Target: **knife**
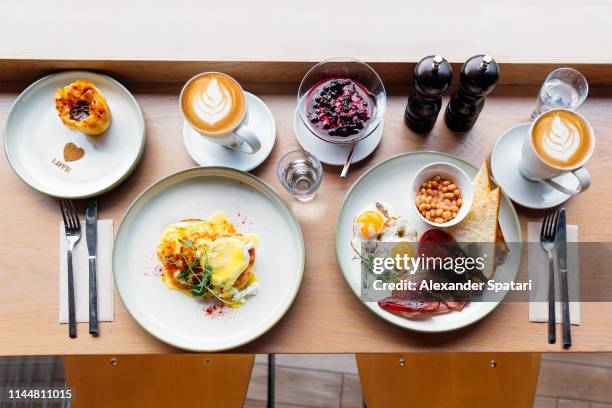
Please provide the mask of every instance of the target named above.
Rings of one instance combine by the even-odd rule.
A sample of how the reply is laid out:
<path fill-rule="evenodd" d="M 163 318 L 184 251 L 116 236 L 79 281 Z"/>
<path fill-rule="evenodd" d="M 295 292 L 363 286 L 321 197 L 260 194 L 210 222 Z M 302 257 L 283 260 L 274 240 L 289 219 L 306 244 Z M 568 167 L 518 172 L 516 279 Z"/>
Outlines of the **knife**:
<path fill-rule="evenodd" d="M 571 345 L 570 321 L 569 308 L 568 282 L 567 257 L 567 241 L 566 218 L 566 212 L 564 208 L 561 208 L 557 225 L 556 238 L 555 244 L 557 251 L 560 277 L 561 295 L 562 319 L 563 347 L 568 349 Z"/>
<path fill-rule="evenodd" d="M 97 250 L 97 203 L 96 199 L 90 199 L 86 214 L 86 236 L 89 258 L 89 333 L 95 336 L 99 336 L 98 311 L 97 278 L 96 264 Z"/>

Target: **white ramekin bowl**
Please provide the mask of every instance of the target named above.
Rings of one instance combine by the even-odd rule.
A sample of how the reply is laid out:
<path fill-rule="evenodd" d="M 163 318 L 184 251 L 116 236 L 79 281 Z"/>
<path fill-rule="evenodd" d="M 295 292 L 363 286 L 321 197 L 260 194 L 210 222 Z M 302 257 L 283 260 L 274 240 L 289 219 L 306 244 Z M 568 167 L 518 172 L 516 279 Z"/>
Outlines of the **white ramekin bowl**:
<path fill-rule="evenodd" d="M 458 224 L 465 218 L 471 207 L 473 200 L 473 192 L 472 181 L 462 169 L 452 164 L 443 162 L 434 162 L 423 167 L 416 173 L 412 180 L 410 188 L 409 197 L 411 205 L 418 217 L 426 223 L 437 228 L 446 228 Z M 417 194 L 420 189 L 422 184 L 437 175 L 452 180 L 457 187 L 461 191 L 462 204 L 455 218 L 445 223 L 437 223 L 424 217 L 417 208 L 415 201 Z"/>

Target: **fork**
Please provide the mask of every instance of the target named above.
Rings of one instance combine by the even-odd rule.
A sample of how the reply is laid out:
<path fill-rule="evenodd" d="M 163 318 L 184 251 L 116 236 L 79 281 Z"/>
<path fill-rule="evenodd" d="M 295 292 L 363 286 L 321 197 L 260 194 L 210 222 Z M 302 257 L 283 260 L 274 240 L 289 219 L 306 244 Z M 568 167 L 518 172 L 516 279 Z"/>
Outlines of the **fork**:
<path fill-rule="evenodd" d="M 79 240 L 81 236 L 81 226 L 79 218 L 73 202 L 71 200 L 63 199 L 59 199 L 60 206 L 64 223 L 66 238 L 69 244 L 67 253 L 68 275 L 68 293 L 69 329 L 69 335 L 72 339 L 77 337 L 77 333 L 75 311 L 75 302 L 74 289 L 73 270 L 72 253 L 75 245 Z"/>
<path fill-rule="evenodd" d="M 555 305 L 555 277 L 554 254 L 554 250 L 556 231 L 556 227 L 559 215 L 559 210 L 554 210 L 547 213 L 542 224 L 540 236 L 540 241 L 543 249 L 547 252 L 548 258 L 549 281 L 548 296 L 548 342 L 553 345 L 556 341 L 556 328 Z"/>

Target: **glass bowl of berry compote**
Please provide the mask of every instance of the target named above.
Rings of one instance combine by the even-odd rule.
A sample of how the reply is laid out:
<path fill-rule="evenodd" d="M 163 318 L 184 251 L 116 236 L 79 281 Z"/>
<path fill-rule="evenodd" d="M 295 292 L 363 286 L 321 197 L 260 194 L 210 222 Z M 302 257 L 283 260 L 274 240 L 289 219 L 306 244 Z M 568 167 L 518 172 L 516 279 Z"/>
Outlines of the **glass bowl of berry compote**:
<path fill-rule="evenodd" d="M 386 94 L 383 83 L 377 73 L 368 65 L 360 61 L 349 58 L 332 58 L 319 63 L 309 70 L 301 82 L 298 93 L 298 109 L 301 119 L 309 130 L 316 136 L 325 141 L 336 144 L 353 144 L 371 135 L 381 124 L 386 106 Z"/>

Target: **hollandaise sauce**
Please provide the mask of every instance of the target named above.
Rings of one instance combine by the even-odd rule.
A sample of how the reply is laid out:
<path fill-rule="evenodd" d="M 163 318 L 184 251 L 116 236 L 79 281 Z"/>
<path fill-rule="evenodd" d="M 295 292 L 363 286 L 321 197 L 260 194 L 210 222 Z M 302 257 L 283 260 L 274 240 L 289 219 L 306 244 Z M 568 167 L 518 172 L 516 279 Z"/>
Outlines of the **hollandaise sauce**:
<path fill-rule="evenodd" d="M 196 219 L 184 220 L 168 226 L 161 236 L 157 249 L 157 255 L 162 264 L 163 274 L 161 279 L 167 288 L 177 290 L 191 297 L 198 298 L 215 298 L 230 307 L 238 307 L 244 303 L 248 297 L 256 294 L 257 278 L 254 270 L 255 254 L 258 243 L 257 236 L 251 233 L 245 234 L 238 233 L 224 212 L 215 212 L 207 221 Z"/>

